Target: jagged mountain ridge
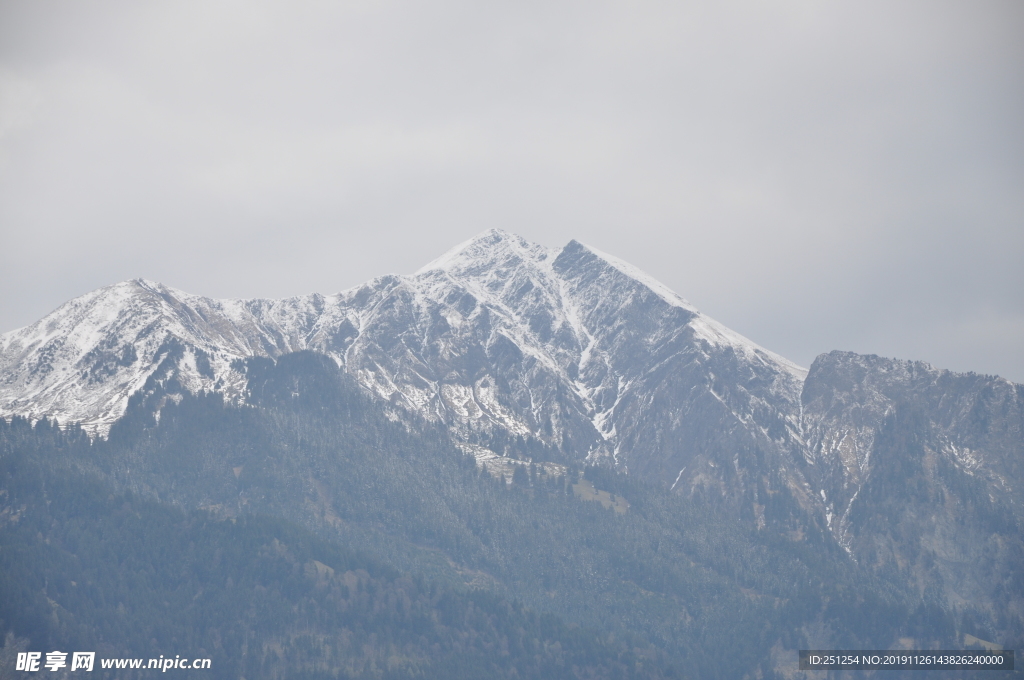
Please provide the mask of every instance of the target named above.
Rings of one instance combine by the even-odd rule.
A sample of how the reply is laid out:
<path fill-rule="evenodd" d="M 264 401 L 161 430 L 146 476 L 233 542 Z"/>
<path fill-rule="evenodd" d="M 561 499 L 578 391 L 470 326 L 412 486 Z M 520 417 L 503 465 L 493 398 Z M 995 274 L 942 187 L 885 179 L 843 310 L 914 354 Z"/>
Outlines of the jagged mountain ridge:
<path fill-rule="evenodd" d="M 177 342 L 182 348 L 177 363 L 179 381 L 190 391 L 217 390 L 236 400 L 242 398 L 245 377 L 231 367 L 237 359 L 311 349 L 328 354 L 378 397 L 463 432 L 499 428 L 519 436 L 536 436 L 578 455 L 611 456 L 625 466 L 649 466 L 631 454 L 646 443 L 636 423 L 639 410 L 647 410 L 671 365 L 705 364 L 714 357 L 750 378 L 750 386 L 715 392 L 713 375 L 701 370 L 699 401 L 710 401 L 738 422 L 756 421 L 751 404 L 768 405 L 769 420 L 784 420 L 788 429 L 795 428 L 802 369 L 721 326 L 660 284 L 620 261 L 574 241 L 557 251 L 493 229 L 452 250 L 411 276 L 385 276 L 334 296 L 310 295 L 280 300 L 212 300 L 141 280 L 120 283 L 74 299 L 32 326 L 5 334 L 0 342 L 0 413 L 80 422 L 100 435 L 123 413 L 129 395 L 142 386 Z M 675 463 L 657 466 L 663 477 Z"/>

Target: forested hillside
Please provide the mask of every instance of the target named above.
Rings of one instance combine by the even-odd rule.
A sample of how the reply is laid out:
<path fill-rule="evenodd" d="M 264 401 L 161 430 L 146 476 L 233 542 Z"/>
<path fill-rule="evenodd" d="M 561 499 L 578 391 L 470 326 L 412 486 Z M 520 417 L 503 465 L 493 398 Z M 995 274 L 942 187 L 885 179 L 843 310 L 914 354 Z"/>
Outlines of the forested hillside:
<path fill-rule="evenodd" d="M 553 678 L 676 677 L 655 649 L 635 649 L 598 631 L 566 626 L 555 616 L 538 614 L 482 590 L 461 591 L 402 574 L 366 556 L 319 538 L 286 520 L 257 515 L 218 519 L 205 511 L 186 512 L 130 495 L 114 495 L 105 485 L 82 475 L 51 473 L 20 457 L 5 457 L 2 470 L 6 485 L 5 529 L 0 540 L 0 617 L 9 646 L 0 660 L 3 677 L 13 677 L 13 653 L 27 649 L 93 650 L 103 657 L 153 657 L 176 654 L 212 659 L 211 670 L 190 671 L 195 677 L 238 678 L 322 677 Z M 132 677 L 132 671 L 120 671 L 116 677 Z"/>
<path fill-rule="evenodd" d="M 909 589 L 898 572 L 882 572 L 856 562 L 814 523 L 794 523 L 800 514 L 786 495 L 762 494 L 764 524 L 707 489 L 681 496 L 607 468 L 542 464 L 558 453 L 506 436 L 479 443 L 525 461 L 511 483 L 487 473 L 435 424 L 394 421 L 327 357 L 305 352 L 247 362 L 248 406 L 227 406 L 219 395 L 190 395 L 168 371 L 149 381 L 105 440 L 90 441 L 80 430 L 15 419 L 0 425 L 2 476 L 2 626 L 34 649 L 90 644 L 126 655 L 207 651 L 227 677 L 615 677 L 770 677 L 793 665 L 799 648 L 886 648 L 908 638 L 920 647 L 958 647 L 965 633 L 991 640 L 987 613 L 951 610 L 937 594 Z M 616 507 L 578 495 L 589 487 Z"/>

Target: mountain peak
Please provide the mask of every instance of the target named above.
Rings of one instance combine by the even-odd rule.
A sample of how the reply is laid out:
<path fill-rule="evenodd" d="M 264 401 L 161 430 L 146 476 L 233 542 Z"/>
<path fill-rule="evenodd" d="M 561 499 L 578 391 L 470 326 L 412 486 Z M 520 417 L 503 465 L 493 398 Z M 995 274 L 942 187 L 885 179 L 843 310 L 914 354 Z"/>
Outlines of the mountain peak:
<path fill-rule="evenodd" d="M 483 266 L 494 266 L 500 262 L 519 261 L 542 261 L 550 254 L 549 249 L 529 241 L 520 236 L 495 228 L 491 228 L 472 238 L 457 245 L 415 272 L 418 275 L 437 270 L 441 270 L 452 273 L 468 269 L 477 269 Z"/>

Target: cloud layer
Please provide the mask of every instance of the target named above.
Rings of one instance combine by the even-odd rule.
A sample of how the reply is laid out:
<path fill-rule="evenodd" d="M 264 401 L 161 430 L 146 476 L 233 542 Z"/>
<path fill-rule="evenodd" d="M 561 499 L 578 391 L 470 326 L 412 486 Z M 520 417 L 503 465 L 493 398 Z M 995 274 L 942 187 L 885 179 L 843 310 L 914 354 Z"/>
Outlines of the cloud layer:
<path fill-rule="evenodd" d="M 1024 7 L 1018 2 L 457 3 L 327 2 L 41 3 L 13 0 L 0 5 L 0 332 L 30 323 L 66 299 L 136 275 L 213 297 L 279 297 L 316 290 L 327 294 L 389 272 L 411 272 L 448 247 L 493 226 L 551 246 L 576 238 L 633 262 L 742 334 L 806 366 L 819 352 L 840 349 L 927 360 L 952 369 L 995 373 L 1024 382 L 1024 58 Z"/>

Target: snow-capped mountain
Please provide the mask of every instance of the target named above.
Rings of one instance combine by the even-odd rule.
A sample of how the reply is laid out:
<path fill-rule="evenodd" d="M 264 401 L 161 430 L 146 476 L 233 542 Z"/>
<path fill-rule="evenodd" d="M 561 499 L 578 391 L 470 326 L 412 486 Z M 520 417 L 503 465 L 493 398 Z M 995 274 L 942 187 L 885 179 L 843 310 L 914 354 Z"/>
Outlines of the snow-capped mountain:
<path fill-rule="evenodd" d="M 732 467 L 737 442 L 745 448 L 788 448 L 799 441 L 799 394 L 806 371 L 713 321 L 670 290 L 629 265 L 575 241 L 560 249 L 549 249 L 493 229 L 457 247 L 410 276 L 385 276 L 334 296 L 310 295 L 280 300 L 212 300 L 141 280 L 118 283 L 72 300 L 38 322 L 0 337 L 0 413 L 76 421 L 101 436 L 124 411 L 129 395 L 139 389 L 169 355 L 175 360 L 178 379 L 189 391 L 216 390 L 235 400 L 243 399 L 245 380 L 235 360 L 311 349 L 328 354 L 377 397 L 466 434 L 501 430 L 514 435 L 538 438 L 576 458 L 610 456 L 621 466 L 673 483 L 718 483 L 717 465 Z M 707 464 L 687 463 L 696 455 Z"/>
<path fill-rule="evenodd" d="M 234 402 L 245 401 L 249 387 L 246 359 L 312 350 L 330 357 L 395 418 L 443 423 L 470 450 L 494 457 L 485 447 L 511 441 L 519 454 L 537 444 L 569 461 L 603 462 L 678 493 L 722 499 L 745 520 L 801 542 L 806 530 L 827 530 L 848 553 L 885 569 L 909 569 L 916 587 L 938 589 L 951 603 L 995 596 L 986 581 L 1014 559 L 1013 524 L 1024 519 L 1024 387 L 995 377 L 955 374 L 922 364 L 840 352 L 819 356 L 808 372 L 722 326 L 640 270 L 575 241 L 553 250 L 493 229 L 449 251 L 410 276 L 388 275 L 332 296 L 309 295 L 279 300 L 212 300 L 141 280 L 118 283 L 72 300 L 29 327 L 0 336 L 0 414 L 81 422 L 93 435 L 105 435 L 138 390 L 171 377 L 187 391 L 218 391 Z M 993 566 L 989 575 L 968 568 L 985 554 Z"/>

